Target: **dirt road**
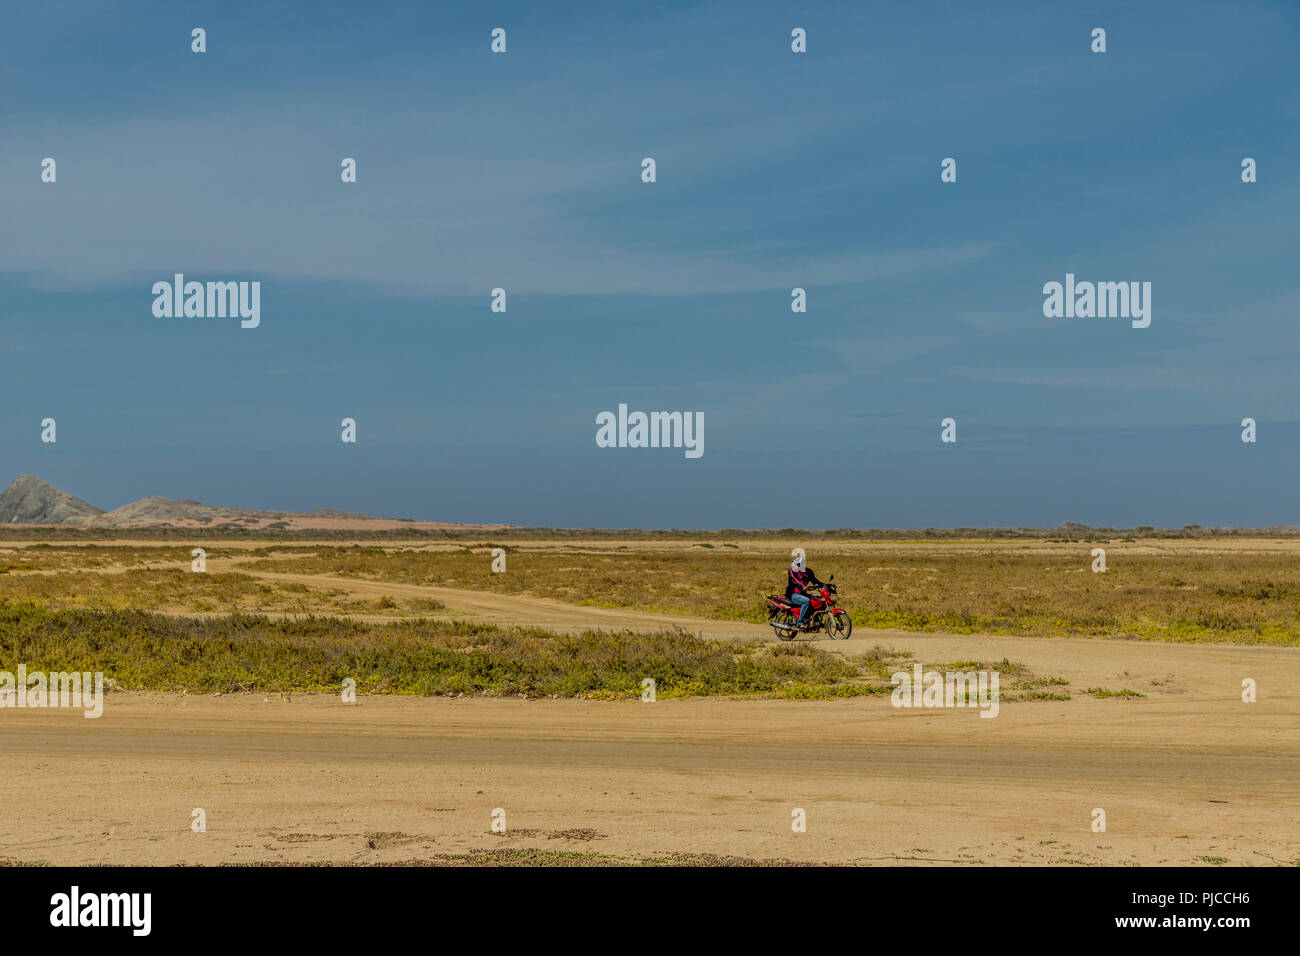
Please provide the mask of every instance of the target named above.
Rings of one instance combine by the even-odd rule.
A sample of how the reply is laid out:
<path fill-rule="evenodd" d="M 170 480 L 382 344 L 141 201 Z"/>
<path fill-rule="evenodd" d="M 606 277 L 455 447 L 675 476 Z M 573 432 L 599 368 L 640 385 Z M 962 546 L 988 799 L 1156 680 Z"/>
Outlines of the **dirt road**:
<path fill-rule="evenodd" d="M 1197 689 L 1189 678 L 1184 693 L 1154 698 L 1007 704 L 995 720 L 964 710 L 899 710 L 881 698 L 834 702 L 692 700 L 637 703 L 364 697 L 353 707 L 334 698 L 110 696 L 100 720 L 58 710 L 2 711 L 0 732 L 7 770 L 0 787 L 0 856 L 57 863 L 199 863 L 314 860 L 386 862 L 500 847 L 582 850 L 626 856 L 696 853 L 833 862 L 1177 864 L 1223 859 L 1234 865 L 1300 861 L 1300 715 L 1293 696 L 1269 695 L 1254 704 Z M 491 812 L 506 810 L 507 835 L 490 834 Z M 190 831 L 193 809 L 206 811 L 207 832 Z M 1094 807 L 1106 810 L 1106 833 L 1091 831 Z M 807 813 L 807 833 L 792 833 L 792 812 Z"/>
<path fill-rule="evenodd" d="M 353 597 L 433 598 L 447 605 L 451 616 L 469 617 L 479 621 L 507 626 L 532 626 L 558 632 L 572 632 L 592 629 L 653 631 L 665 628 L 682 628 L 707 637 L 771 638 L 771 629 L 742 622 L 719 621 L 695 617 L 660 614 L 624 609 L 573 605 L 552 599 L 420 584 L 406 584 L 337 576 L 267 572 L 232 563 L 230 568 L 270 581 L 306 584 L 313 587 L 343 590 Z"/>

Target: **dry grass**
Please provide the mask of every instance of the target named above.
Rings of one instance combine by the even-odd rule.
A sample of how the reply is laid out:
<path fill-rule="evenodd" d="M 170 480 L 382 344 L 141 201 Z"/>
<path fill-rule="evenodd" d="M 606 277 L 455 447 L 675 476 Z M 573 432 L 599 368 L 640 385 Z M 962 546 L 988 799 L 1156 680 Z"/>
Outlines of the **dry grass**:
<path fill-rule="evenodd" d="M 56 608 L 144 609 L 218 613 L 374 614 L 395 617 L 427 615 L 444 609 L 435 600 L 404 597 L 357 598 L 326 582 L 309 585 L 266 581 L 244 572 L 281 571 L 535 595 L 573 603 L 765 623 L 763 595 L 782 589 L 789 542 L 752 536 L 734 541 L 723 537 L 694 541 L 515 541 L 509 548 L 506 574 L 491 573 L 490 541 L 417 547 L 314 544 L 294 539 L 256 549 L 210 548 L 208 558 L 233 558 L 235 570 L 193 575 L 188 547 L 46 544 L 0 547 L 0 599 L 34 598 Z M 1232 540 L 1107 542 L 1108 572 L 1090 572 L 1092 542 L 809 542 L 811 562 L 823 578 L 835 572 L 842 600 L 859 630 L 872 627 L 951 632 L 1044 635 L 1076 634 L 1168 640 L 1292 644 L 1300 642 L 1300 551 L 1293 543 Z"/>
<path fill-rule="evenodd" d="M 25 663 L 29 671 L 101 671 L 121 689 L 203 692 L 270 691 L 339 693 L 346 678 L 354 679 L 358 693 L 639 699 L 645 677 L 655 680 L 657 697 L 729 695 L 824 699 L 882 693 L 889 689 L 889 675 L 906 656 L 878 649 L 867 655 L 848 657 L 803 644 L 772 646 L 757 643 L 706 640 L 675 630 L 655 634 L 594 632 L 572 635 L 453 622 L 423 620 L 377 624 L 330 617 L 272 619 L 240 615 L 191 619 L 132 611 L 54 611 L 29 602 L 0 602 L 0 661 Z"/>
<path fill-rule="evenodd" d="M 81 545 L 42 543 L 20 547 L 0 547 L 0 575 L 33 571 L 60 571 L 65 570 L 141 566 L 147 564 L 169 563 L 177 567 L 188 567 L 191 560 L 190 547 L 143 547 L 127 545 L 102 545 L 93 543 Z M 236 552 L 207 549 L 208 557 L 225 556 Z"/>
<path fill-rule="evenodd" d="M 843 605 L 851 611 L 856 627 L 883 627 L 951 632 L 1050 635 L 1078 634 L 1172 640 L 1294 644 L 1300 640 L 1300 555 L 1293 551 L 1156 551 L 1119 542 L 1107 544 L 1108 572 L 1092 574 L 1090 548 L 943 546 L 822 549 L 809 556 L 822 579 L 834 572 Z M 252 568 L 358 577 L 374 580 L 471 588 L 548 597 L 576 603 L 764 623 L 763 595 L 783 588 L 786 557 L 780 550 L 765 555 L 722 545 L 641 551 L 613 547 L 572 550 L 517 548 L 509 553 L 507 573 L 491 574 L 489 547 L 426 550 L 367 547 L 329 548 L 257 559 Z"/>
<path fill-rule="evenodd" d="M 228 613 L 377 614 L 388 616 L 410 616 L 437 613 L 444 606 L 434 599 L 356 598 L 341 589 L 315 588 L 299 583 L 266 582 L 247 574 L 234 572 L 198 573 L 180 569 L 132 569 L 119 573 L 88 571 L 12 574 L 0 576 L 0 600 L 33 600 L 52 608 L 163 610 Z"/>

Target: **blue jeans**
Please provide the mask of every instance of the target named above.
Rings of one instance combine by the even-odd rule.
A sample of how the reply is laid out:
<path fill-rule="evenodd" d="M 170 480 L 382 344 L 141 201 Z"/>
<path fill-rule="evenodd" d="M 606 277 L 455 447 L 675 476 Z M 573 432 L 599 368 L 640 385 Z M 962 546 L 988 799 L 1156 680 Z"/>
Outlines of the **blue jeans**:
<path fill-rule="evenodd" d="M 797 593 L 790 596 L 790 601 L 799 606 L 799 614 L 796 623 L 801 625 L 809 609 L 811 603 L 810 599 L 806 595 Z"/>

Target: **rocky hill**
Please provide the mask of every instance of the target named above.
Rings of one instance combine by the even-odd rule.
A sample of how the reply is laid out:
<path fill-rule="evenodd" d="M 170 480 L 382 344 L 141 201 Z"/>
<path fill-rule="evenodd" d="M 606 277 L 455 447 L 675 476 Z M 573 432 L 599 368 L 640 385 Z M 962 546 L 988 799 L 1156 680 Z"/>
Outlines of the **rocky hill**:
<path fill-rule="evenodd" d="M 36 476 L 24 474 L 10 484 L 0 496 L 0 523 L 47 524 L 79 524 L 104 513 L 102 509 L 66 493 Z"/>
<path fill-rule="evenodd" d="M 151 527 L 200 528 L 240 528 L 248 530 L 287 531 L 318 529 L 365 532 L 400 529 L 437 530 L 481 528 L 498 529 L 504 525 L 473 525 L 370 517 L 366 515 L 323 508 L 310 512 L 266 511 L 215 507 L 190 499 L 172 499 L 156 496 L 147 497 L 108 512 L 70 495 L 33 475 L 22 475 L 0 495 L 0 524 L 70 525 L 91 528 L 147 528 Z"/>

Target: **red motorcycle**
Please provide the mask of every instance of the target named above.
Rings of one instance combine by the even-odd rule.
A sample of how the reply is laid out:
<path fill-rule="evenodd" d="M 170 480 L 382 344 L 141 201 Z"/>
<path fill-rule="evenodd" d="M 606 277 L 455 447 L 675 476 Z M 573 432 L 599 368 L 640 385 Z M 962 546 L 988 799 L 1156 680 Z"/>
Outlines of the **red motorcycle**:
<path fill-rule="evenodd" d="M 808 592 L 807 596 L 811 602 L 802 625 L 798 624 L 799 606 L 783 595 L 769 595 L 767 599 L 769 621 L 777 637 L 782 640 L 791 640 L 798 631 L 812 632 L 824 628 L 831 639 L 838 640 L 849 639 L 852 629 L 852 622 L 847 612 L 836 604 L 837 589 L 833 583 L 826 583 L 819 588 Z M 830 582 L 835 578 L 831 575 Z"/>

